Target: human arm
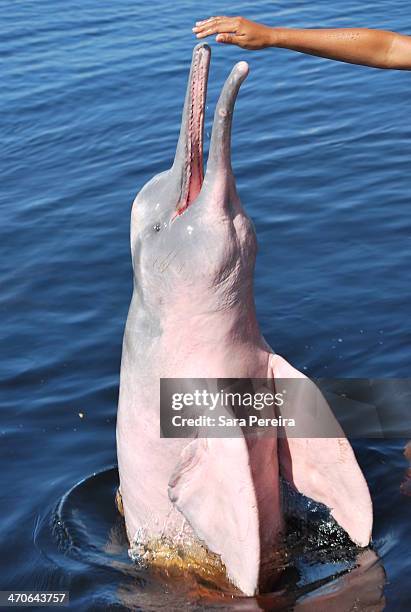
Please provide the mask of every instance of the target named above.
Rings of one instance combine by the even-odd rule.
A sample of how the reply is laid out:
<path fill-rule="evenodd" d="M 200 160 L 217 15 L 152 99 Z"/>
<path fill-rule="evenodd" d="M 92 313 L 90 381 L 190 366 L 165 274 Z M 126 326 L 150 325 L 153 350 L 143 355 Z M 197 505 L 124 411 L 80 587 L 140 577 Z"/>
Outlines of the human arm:
<path fill-rule="evenodd" d="M 411 70 L 411 36 L 404 35 L 389 31 L 360 28 L 325 29 L 300 29 L 274 28 L 248 20 L 242 17 L 214 17 L 198 22 L 193 30 L 198 38 L 203 38 L 215 34 L 217 42 L 228 44 L 234 44 L 246 49 L 255 50 L 269 47 L 284 48 L 307 54 L 314 55 L 339 61 L 386 69 L 394 69 Z"/>

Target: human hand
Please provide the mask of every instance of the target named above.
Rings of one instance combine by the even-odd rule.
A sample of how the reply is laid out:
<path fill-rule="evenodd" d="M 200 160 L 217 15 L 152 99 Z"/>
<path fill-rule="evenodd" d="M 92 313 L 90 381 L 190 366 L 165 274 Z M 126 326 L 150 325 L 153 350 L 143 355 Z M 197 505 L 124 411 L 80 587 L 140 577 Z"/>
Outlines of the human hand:
<path fill-rule="evenodd" d="M 250 50 L 257 50 L 274 45 L 275 33 L 275 29 L 249 20 L 242 17 L 217 16 L 201 21 L 197 21 L 193 31 L 198 39 L 204 38 L 217 33 L 216 41 L 221 43 L 238 45 L 239 47 Z"/>

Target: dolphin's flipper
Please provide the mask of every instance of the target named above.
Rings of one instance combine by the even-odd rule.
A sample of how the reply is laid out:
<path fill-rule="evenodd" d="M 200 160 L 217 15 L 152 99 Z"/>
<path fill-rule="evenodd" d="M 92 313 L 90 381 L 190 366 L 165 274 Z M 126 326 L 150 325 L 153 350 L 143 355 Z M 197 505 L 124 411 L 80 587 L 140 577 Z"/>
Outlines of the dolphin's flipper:
<path fill-rule="evenodd" d="M 169 497 L 191 526 L 196 536 L 205 543 L 209 550 L 219 555 L 225 565 L 229 579 L 247 595 L 254 595 L 259 588 L 261 564 L 265 546 L 270 537 L 277 537 L 280 522 L 279 499 L 269 499 L 271 519 L 263 522 L 266 532 L 264 539 L 260 535 L 261 519 L 260 512 L 267 506 L 259 495 L 258 488 L 253 481 L 252 464 L 252 453 L 243 437 L 232 439 L 195 439 L 184 448 L 179 461 L 169 482 Z M 271 478 L 278 476 L 278 466 L 275 458 L 273 467 L 267 466 L 266 474 Z M 278 490 L 278 485 L 269 487 L 273 492 Z M 272 539 L 270 549 L 275 545 Z"/>
<path fill-rule="evenodd" d="M 280 356 L 271 354 L 270 361 L 271 376 L 275 379 L 294 379 L 305 379 L 304 393 L 298 394 L 298 386 L 294 385 L 293 404 L 287 408 L 287 401 L 281 409 L 282 416 L 287 417 L 291 411 L 301 432 L 310 431 L 310 425 L 316 426 L 311 431 L 319 431 L 317 423 L 328 423 L 324 432 L 332 431 L 338 433 L 333 437 L 294 437 L 292 428 L 284 427 L 286 436 L 279 440 L 279 460 L 281 473 L 301 494 L 325 505 L 329 508 L 333 517 L 356 544 L 364 547 L 370 543 L 373 517 L 371 498 L 366 481 L 358 464 L 351 446 L 318 388 Z M 310 398 L 305 397 L 308 389 Z M 311 401 L 315 391 L 315 401 Z"/>

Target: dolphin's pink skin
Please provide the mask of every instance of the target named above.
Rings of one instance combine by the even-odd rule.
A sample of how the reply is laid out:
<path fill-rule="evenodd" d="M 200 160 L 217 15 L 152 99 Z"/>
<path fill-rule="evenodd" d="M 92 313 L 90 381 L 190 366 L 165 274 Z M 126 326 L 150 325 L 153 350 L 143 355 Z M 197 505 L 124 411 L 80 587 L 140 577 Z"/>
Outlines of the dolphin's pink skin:
<path fill-rule="evenodd" d="M 117 428 L 117 439 L 120 486 L 129 541 L 143 544 L 161 538 L 178 543 L 200 541 L 221 558 L 233 583 L 249 596 L 264 586 L 272 554 L 279 545 L 283 522 L 280 504 L 279 479 L 281 457 L 275 437 L 246 439 L 241 433 L 236 439 L 160 439 L 159 406 L 159 378 L 272 378 L 279 375 L 295 376 L 297 372 L 283 360 L 274 355 L 262 336 L 257 322 L 253 293 L 253 275 L 256 252 L 256 233 L 238 198 L 230 158 L 231 124 L 235 98 L 249 70 L 245 61 L 237 64 L 226 81 L 216 109 L 206 173 L 203 179 L 202 160 L 202 133 L 210 50 L 206 44 L 199 44 L 194 51 L 176 157 L 171 169 L 153 178 L 139 193 L 133 205 L 131 224 L 131 246 L 134 275 L 134 290 L 124 335 Z M 364 546 L 370 540 L 372 512 L 368 489 L 348 442 L 343 438 L 331 440 L 292 441 L 285 448 L 283 469 L 295 486 L 318 501 L 329 504 L 335 517 L 355 541 Z M 327 454 L 330 462 L 316 461 L 316 448 Z"/>

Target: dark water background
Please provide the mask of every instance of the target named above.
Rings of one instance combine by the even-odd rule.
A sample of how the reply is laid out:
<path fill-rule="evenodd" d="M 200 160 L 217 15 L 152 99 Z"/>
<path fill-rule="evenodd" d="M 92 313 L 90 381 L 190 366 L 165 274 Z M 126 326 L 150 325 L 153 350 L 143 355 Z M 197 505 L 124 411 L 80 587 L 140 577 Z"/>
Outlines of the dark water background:
<path fill-rule="evenodd" d="M 111 552 L 112 566 L 93 547 L 113 522 L 112 495 L 116 475 L 111 472 L 85 483 L 70 505 L 82 534 L 77 557 L 62 555 L 47 523 L 52 508 L 76 482 L 115 463 L 115 420 L 122 335 L 130 297 L 129 214 L 135 192 L 153 175 L 171 166 L 194 39 L 190 31 L 194 20 L 216 13 L 240 14 L 275 25 L 305 27 L 358 26 L 385 28 L 411 33 L 411 9 L 407 0 L 388 0 L 375 3 L 355 1 L 203 2 L 38 0 L 0 3 L 1 123 L 0 326 L 1 359 L 0 474 L 0 588 L 5 589 L 68 588 L 74 610 L 125 609 L 132 604 L 143 609 L 189 609 L 189 598 L 173 603 L 173 588 L 134 575 L 121 546 Z M 256 276 L 256 299 L 262 331 L 274 348 L 297 367 L 316 377 L 408 377 L 410 372 L 411 166 L 411 73 L 387 72 L 340 64 L 276 50 L 254 53 L 213 45 L 206 132 L 210 130 L 213 109 L 223 80 L 237 59 L 249 60 L 251 73 L 238 99 L 234 128 L 233 163 L 241 198 L 256 226 L 260 246 Z M 375 506 L 374 542 L 387 576 L 385 592 L 387 610 L 408 610 L 410 601 L 410 500 L 398 491 L 406 466 L 402 440 L 356 442 L 357 454 L 371 488 Z"/>

